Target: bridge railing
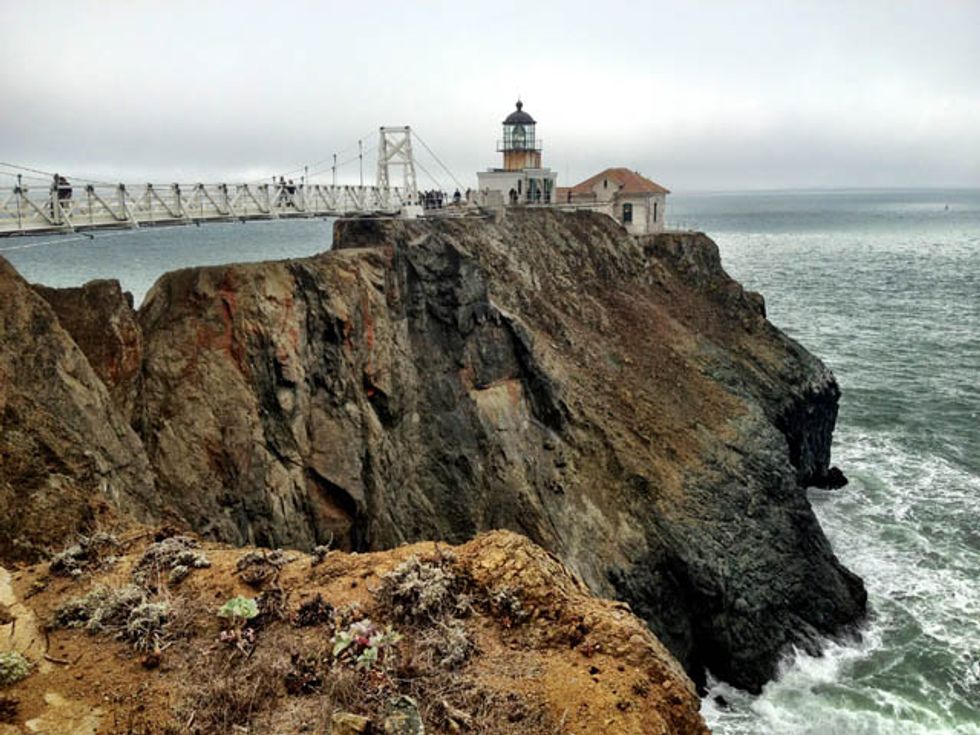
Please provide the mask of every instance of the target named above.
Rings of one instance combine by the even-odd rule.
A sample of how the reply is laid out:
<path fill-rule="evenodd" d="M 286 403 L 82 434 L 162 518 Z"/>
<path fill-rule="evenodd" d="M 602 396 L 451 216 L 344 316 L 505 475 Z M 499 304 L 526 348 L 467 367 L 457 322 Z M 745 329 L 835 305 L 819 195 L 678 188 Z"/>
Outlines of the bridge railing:
<path fill-rule="evenodd" d="M 118 227 L 132 227 L 228 220 L 268 219 L 367 214 L 397 214 L 403 206 L 416 203 L 418 194 L 395 187 L 384 189 L 378 187 L 310 184 L 198 184 L 129 185 L 89 184 L 82 186 L 35 187 L 17 186 L 0 194 L 0 236 L 31 233 Z"/>

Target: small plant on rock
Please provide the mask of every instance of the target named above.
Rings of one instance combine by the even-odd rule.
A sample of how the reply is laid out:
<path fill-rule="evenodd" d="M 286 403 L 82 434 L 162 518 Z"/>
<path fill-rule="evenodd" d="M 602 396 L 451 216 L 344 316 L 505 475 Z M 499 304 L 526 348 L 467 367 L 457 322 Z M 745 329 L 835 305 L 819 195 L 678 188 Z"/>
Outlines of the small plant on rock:
<path fill-rule="evenodd" d="M 352 624 L 348 628 L 337 633 L 332 640 L 332 654 L 335 659 L 353 666 L 361 670 L 369 670 L 382 663 L 389 655 L 394 645 L 403 637 L 389 627 L 382 629 L 369 619 L 365 619 Z"/>
<path fill-rule="evenodd" d="M 31 669 L 31 664 L 29 660 L 18 652 L 14 651 L 0 653 L 0 686 L 5 686 L 13 684 L 27 677 Z"/>
<path fill-rule="evenodd" d="M 234 646 L 248 656 L 254 646 L 255 636 L 254 628 L 248 627 L 248 623 L 259 615 L 258 603 L 253 599 L 237 596 L 230 599 L 218 610 L 217 615 L 226 621 L 227 626 L 221 633 L 219 637 L 220 641 Z"/>

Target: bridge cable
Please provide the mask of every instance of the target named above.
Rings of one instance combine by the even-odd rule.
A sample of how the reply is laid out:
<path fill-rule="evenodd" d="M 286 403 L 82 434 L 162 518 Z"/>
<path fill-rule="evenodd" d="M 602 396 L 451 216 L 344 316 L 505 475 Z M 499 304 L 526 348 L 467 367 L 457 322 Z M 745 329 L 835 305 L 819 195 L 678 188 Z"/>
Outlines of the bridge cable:
<path fill-rule="evenodd" d="M 289 171 L 276 173 L 271 175 L 272 179 L 278 176 L 286 176 L 300 172 L 306 168 L 313 169 L 322 164 L 332 162 L 334 156 L 339 156 L 344 153 L 357 147 L 356 142 L 336 152 L 329 157 L 310 164 L 304 164 Z M 357 140 L 363 140 L 368 138 L 375 132 L 371 130 Z M 266 179 L 271 177 L 267 176 L 248 183 L 264 183 Z M 322 171 L 327 169 L 320 169 Z"/>
<path fill-rule="evenodd" d="M 33 168 L 5 162 L 0 162 L 0 166 L 5 166 L 10 168 L 42 174 L 46 175 L 50 179 L 56 176 L 54 172 L 45 171 Z M 117 183 L 108 182 L 92 179 L 65 173 L 67 174 L 60 174 L 68 178 L 80 182 L 110 186 L 117 186 Z"/>
<path fill-rule="evenodd" d="M 439 158 L 419 135 L 415 129 L 412 129 L 412 133 L 417 140 L 422 144 L 425 149 L 451 178 L 456 184 L 458 189 L 461 191 L 465 189 L 461 183 L 444 163 Z"/>
<path fill-rule="evenodd" d="M 415 160 L 415 165 L 423 171 L 435 185 L 438 191 L 445 191 L 443 184 L 434 177 L 424 166 L 419 160 Z"/>

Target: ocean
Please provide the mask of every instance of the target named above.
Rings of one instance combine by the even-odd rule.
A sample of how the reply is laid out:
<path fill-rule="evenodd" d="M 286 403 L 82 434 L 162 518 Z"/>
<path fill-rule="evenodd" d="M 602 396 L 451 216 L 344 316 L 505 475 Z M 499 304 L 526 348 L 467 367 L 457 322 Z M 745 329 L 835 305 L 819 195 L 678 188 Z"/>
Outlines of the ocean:
<path fill-rule="evenodd" d="M 851 480 L 847 487 L 834 491 L 809 490 L 811 502 L 840 559 L 866 581 L 872 613 L 858 641 L 830 641 L 820 658 L 788 650 L 779 677 L 755 697 L 715 681 L 702 707 L 710 728 L 719 735 L 871 735 L 980 734 L 980 190 L 839 190 L 725 194 L 675 194 L 668 199 L 668 221 L 676 226 L 704 230 L 718 242 L 726 269 L 747 287 L 765 294 L 769 319 L 829 364 L 844 392 L 832 458 Z M 27 279 L 57 286 L 76 285 L 93 278 L 117 277 L 139 302 L 161 272 L 192 265 L 306 256 L 330 247 L 331 222 L 311 220 L 148 230 L 0 240 L 0 251 Z"/>
<path fill-rule="evenodd" d="M 872 614 L 859 643 L 831 642 L 819 659 L 789 651 L 779 677 L 756 698 L 716 683 L 702 708 L 710 727 L 716 734 L 871 735 L 980 734 L 980 191 L 834 191 L 680 196 L 671 199 L 674 218 L 709 233 L 719 245 L 726 270 L 746 286 L 765 294 L 769 319 L 828 363 L 841 385 L 842 399 L 832 458 L 851 480 L 841 491 L 809 491 L 813 507 L 839 558 L 866 581 Z"/>

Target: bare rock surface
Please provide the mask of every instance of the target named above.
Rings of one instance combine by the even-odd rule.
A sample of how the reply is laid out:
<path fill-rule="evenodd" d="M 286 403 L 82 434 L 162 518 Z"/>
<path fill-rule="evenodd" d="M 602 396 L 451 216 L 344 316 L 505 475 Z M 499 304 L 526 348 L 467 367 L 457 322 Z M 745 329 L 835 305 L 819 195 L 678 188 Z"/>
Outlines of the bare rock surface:
<path fill-rule="evenodd" d="M 53 544 L 59 545 L 74 533 L 92 529 L 102 516 L 120 513 L 146 518 L 156 506 L 153 476 L 140 440 L 113 405 L 106 388 L 47 302 L 41 297 L 0 257 L 0 470 L 0 559 L 31 559 Z"/>
<path fill-rule="evenodd" d="M 137 323 L 131 293 L 123 292 L 117 280 L 96 280 L 75 288 L 52 288 L 34 283 L 33 288 L 53 309 L 61 325 L 81 349 L 98 376 L 107 388 L 116 407 L 124 418 L 130 417 L 136 397 L 142 357 L 142 334 Z"/>
<path fill-rule="evenodd" d="M 308 547 L 332 538 L 348 549 L 378 549 L 430 537 L 460 543 L 483 529 L 518 530 L 557 554 L 600 593 L 629 601 L 697 679 L 707 666 L 736 685 L 756 689 L 773 675 L 780 651 L 790 642 L 815 648 L 818 635 L 837 633 L 861 617 L 866 602 L 862 583 L 837 562 L 809 506 L 802 487 L 826 477 L 839 390 L 826 366 L 766 321 L 761 297 L 747 292 L 723 272 L 715 243 L 699 234 L 664 234 L 639 242 L 602 216 L 527 211 L 495 225 L 480 221 L 353 221 L 337 223 L 334 251 L 312 259 L 184 270 L 166 275 L 153 287 L 139 315 L 145 343 L 141 432 L 160 483 L 194 529 L 231 542 Z"/>

